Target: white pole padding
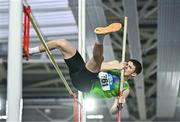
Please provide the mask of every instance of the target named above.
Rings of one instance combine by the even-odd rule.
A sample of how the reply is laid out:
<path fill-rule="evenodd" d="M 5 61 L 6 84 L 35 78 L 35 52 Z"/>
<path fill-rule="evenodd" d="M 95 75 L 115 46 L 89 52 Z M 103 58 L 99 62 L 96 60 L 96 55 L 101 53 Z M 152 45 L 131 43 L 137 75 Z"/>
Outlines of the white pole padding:
<path fill-rule="evenodd" d="M 9 32 L 8 51 L 8 72 L 7 93 L 8 105 L 7 122 L 19 122 L 21 121 L 22 105 L 22 41 L 22 0 L 9 0 Z"/>

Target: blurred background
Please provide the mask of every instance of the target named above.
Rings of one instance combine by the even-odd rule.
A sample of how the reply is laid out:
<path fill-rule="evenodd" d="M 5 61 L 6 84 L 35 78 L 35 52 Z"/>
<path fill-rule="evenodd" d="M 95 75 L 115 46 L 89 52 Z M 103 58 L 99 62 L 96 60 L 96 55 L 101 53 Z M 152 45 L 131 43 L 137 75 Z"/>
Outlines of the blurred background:
<path fill-rule="evenodd" d="M 123 23 L 124 16 L 128 16 L 128 25 L 127 40 L 126 59 L 134 58 L 143 63 L 143 71 L 139 76 L 134 79 L 129 81 L 130 87 L 130 95 L 128 96 L 126 104 L 122 112 L 122 121 L 150 121 L 180 121 L 180 92 L 179 88 L 180 84 L 180 55 L 178 54 L 180 51 L 180 0 L 86 0 L 86 59 L 92 56 L 92 48 L 95 41 L 94 28 L 98 26 L 103 26 L 115 22 L 119 22 Z M 29 61 L 23 60 L 23 90 L 23 106 L 22 121 L 65 122 L 73 121 L 73 98 L 69 96 L 69 94 L 50 61 L 45 53 L 41 53 L 30 57 Z M 47 41 L 54 39 L 63 38 L 67 39 L 78 49 L 78 0 L 27 0 L 32 9 L 32 13 L 38 24 L 38 25 L 42 32 L 44 37 Z M 6 121 L 7 115 L 7 69 L 9 18 L 9 0 L 0 0 L 0 121 Z M 117 121 L 117 116 L 110 113 L 109 110 L 114 99 L 106 100 L 94 99 L 95 111 L 87 111 L 87 115 L 86 122 L 92 122 Z M 113 60 L 114 59 L 121 60 L 123 29 L 120 31 L 106 36 L 104 45 L 105 49 L 104 53 L 105 61 Z M 57 49 L 52 52 L 71 88 L 76 91 L 72 85 L 67 67 L 61 55 Z M 30 36 L 30 47 L 37 46 L 40 42 L 34 30 L 31 25 Z M 91 116 L 93 115 L 100 115 L 98 116 Z M 93 104 L 91 101 L 90 106 Z"/>

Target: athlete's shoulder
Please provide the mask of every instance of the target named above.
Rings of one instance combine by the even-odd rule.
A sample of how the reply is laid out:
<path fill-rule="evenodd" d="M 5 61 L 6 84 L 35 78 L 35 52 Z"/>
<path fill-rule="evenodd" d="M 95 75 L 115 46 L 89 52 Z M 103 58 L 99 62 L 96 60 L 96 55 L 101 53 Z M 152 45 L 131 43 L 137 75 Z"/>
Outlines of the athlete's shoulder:
<path fill-rule="evenodd" d="M 112 70 L 108 70 L 107 72 L 114 75 L 118 75 L 119 76 L 121 72 L 121 70 L 117 69 L 110 69 Z"/>
<path fill-rule="evenodd" d="M 127 89 L 129 89 L 129 84 L 126 80 L 123 84 L 123 87 Z"/>

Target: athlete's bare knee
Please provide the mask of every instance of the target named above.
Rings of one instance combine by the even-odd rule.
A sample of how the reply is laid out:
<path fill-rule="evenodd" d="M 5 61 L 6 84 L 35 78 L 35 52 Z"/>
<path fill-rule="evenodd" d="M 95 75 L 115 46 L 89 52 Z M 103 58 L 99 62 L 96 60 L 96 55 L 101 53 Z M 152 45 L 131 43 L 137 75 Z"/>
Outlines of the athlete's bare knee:
<path fill-rule="evenodd" d="M 60 40 L 55 40 L 55 45 L 56 43 L 57 48 L 65 47 L 69 45 L 69 44 L 68 40 L 64 39 L 58 39 Z"/>

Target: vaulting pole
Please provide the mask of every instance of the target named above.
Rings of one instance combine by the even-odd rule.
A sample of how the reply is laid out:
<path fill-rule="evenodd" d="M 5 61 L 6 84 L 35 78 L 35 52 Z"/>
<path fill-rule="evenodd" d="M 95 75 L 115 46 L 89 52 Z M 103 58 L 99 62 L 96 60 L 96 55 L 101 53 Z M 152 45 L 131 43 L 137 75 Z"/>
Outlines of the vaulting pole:
<path fill-rule="evenodd" d="M 125 60 L 126 45 L 126 41 L 127 31 L 127 27 L 128 17 L 125 16 L 124 19 L 124 28 L 123 37 L 123 41 L 122 56 L 122 60 L 120 61 L 124 62 Z M 121 76 L 120 91 L 120 96 L 122 96 L 123 92 L 122 93 L 123 88 L 124 76 L 124 70 L 121 70 Z M 122 121 L 121 120 L 121 114 L 119 110 L 118 115 L 118 122 Z"/>
<path fill-rule="evenodd" d="M 78 36 L 78 49 L 84 60 L 86 60 L 85 57 L 86 59 L 85 52 L 85 47 L 86 31 L 86 3 L 85 1 L 87 0 L 78 0 L 78 31 L 79 29 Z M 80 103 L 79 106 L 79 116 L 78 118 L 79 122 L 86 122 L 86 114 L 85 110 L 81 108 Z M 81 102 L 83 106 L 83 101 L 82 92 L 79 91 L 78 94 L 78 101 L 82 101 Z"/>
<path fill-rule="evenodd" d="M 22 0 L 9 0 L 9 32 L 8 51 L 8 84 L 7 91 L 8 107 L 8 111 L 7 116 L 8 114 L 7 122 L 19 122 L 21 121 L 22 105 L 22 41 L 21 43 L 22 37 Z"/>
<path fill-rule="evenodd" d="M 33 27 L 39 39 L 44 47 L 49 58 L 54 67 L 63 83 L 68 91 L 70 95 L 74 96 L 74 94 L 67 82 L 60 69 L 57 63 L 52 55 L 52 54 L 49 49 L 43 36 L 39 27 L 38 26 L 36 21 L 32 14 L 30 12 L 30 20 Z"/>

